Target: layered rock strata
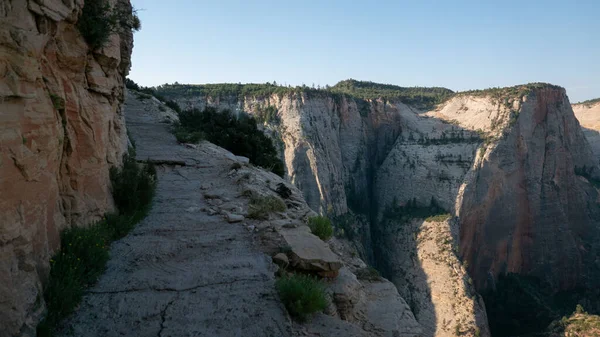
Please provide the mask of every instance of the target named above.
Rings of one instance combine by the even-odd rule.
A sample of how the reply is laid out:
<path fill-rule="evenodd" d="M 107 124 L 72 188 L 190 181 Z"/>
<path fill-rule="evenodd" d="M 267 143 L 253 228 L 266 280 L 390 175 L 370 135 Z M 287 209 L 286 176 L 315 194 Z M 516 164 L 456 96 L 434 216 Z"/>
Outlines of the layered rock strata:
<path fill-rule="evenodd" d="M 83 1 L 55 1 L 14 0 L 0 2 L 0 212 L 0 322 L 3 336 L 34 334 L 36 325 L 45 307 L 42 292 L 42 285 L 48 274 L 50 257 L 60 245 L 60 231 L 66 227 L 87 225 L 99 219 L 105 212 L 113 209 L 108 170 L 110 166 L 118 165 L 122 155 L 127 148 L 126 131 L 121 106 L 123 98 L 123 80 L 129 69 L 133 38 L 130 30 L 111 36 L 106 46 L 95 51 L 89 48 L 76 26 L 82 11 Z M 114 0 L 111 5 L 130 12 L 131 6 L 128 0 Z"/>
<path fill-rule="evenodd" d="M 547 84 L 534 84 L 502 89 L 457 94 L 435 109 L 422 110 L 395 100 L 378 99 L 363 101 L 348 95 L 334 95 L 325 91 L 295 91 L 285 94 L 213 97 L 194 94 L 172 96 L 184 107 L 202 108 L 208 105 L 261 117 L 268 110 L 275 111 L 276 117 L 262 124 L 279 145 L 289 179 L 301 190 L 309 205 L 316 211 L 345 220 L 345 233 L 353 232 L 360 252 L 381 269 L 399 288 L 420 286 L 417 276 L 412 281 L 399 278 L 392 272 L 404 265 L 422 265 L 414 269 L 427 275 L 450 274 L 457 281 L 457 294 L 442 294 L 426 306 L 429 314 L 416 315 L 428 335 L 440 334 L 439 326 L 444 326 L 444 304 L 462 298 L 458 302 L 472 304 L 462 324 L 485 333 L 483 306 L 473 295 L 472 289 L 489 289 L 499 274 L 510 272 L 536 276 L 552 284 L 555 290 L 594 286 L 599 227 L 598 192 L 593 183 L 599 176 L 597 161 L 573 113 L 564 89 Z M 451 249 L 454 258 L 441 253 L 446 247 L 436 241 L 432 261 L 455 261 L 441 268 L 415 258 L 425 253 L 425 246 L 416 244 L 404 254 L 378 254 L 376 246 L 392 247 L 411 233 L 392 235 L 389 228 L 403 227 L 405 222 L 386 218 L 386 209 L 410 205 L 444 210 L 454 217 L 452 230 L 436 224 L 438 231 L 451 233 Z M 462 282 L 453 265 L 461 261 L 473 278 L 472 285 Z M 437 320 L 437 326 L 429 324 L 433 318 Z M 416 228 L 431 226 L 422 222 Z"/>

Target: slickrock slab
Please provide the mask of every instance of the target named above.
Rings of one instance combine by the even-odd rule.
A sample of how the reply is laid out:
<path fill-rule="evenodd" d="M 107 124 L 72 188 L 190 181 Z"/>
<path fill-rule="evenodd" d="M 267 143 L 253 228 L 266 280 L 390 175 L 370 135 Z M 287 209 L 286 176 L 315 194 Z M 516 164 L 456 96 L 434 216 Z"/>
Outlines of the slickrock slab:
<path fill-rule="evenodd" d="M 253 241 L 253 233 L 238 223 L 229 224 L 240 220 L 232 214 L 229 218 L 210 212 L 199 211 L 212 208 L 204 194 L 227 200 L 240 194 L 237 187 L 227 175 L 232 162 L 225 151 L 209 144 L 199 145 L 196 150 L 179 145 L 164 124 L 159 124 L 160 116 L 147 111 L 141 103 L 129 97 L 126 108 L 129 131 L 136 143 L 139 159 L 179 160 L 185 162 L 186 166 L 159 165 L 157 192 L 151 213 L 128 236 L 114 243 L 111 249 L 111 259 L 104 274 L 96 285 L 87 291 L 80 306 L 73 316 L 65 322 L 61 335 L 68 336 L 288 336 L 292 334 L 290 321 L 284 307 L 279 300 L 274 284 L 275 266 L 269 257 L 262 253 Z"/>
<path fill-rule="evenodd" d="M 79 308 L 64 324 L 60 336 L 293 336 L 416 337 L 421 330 L 409 308 L 389 281 L 380 278 L 374 286 L 370 281 L 358 280 L 350 269 L 340 276 L 353 283 L 352 287 L 337 287 L 331 279 L 337 276 L 344 262 L 329 247 L 336 239 L 324 242 L 310 232 L 305 219 L 317 214 L 310 209 L 297 188 L 270 172 L 248 165 L 239 165 L 237 169 L 230 168 L 240 161 L 224 149 L 205 142 L 193 147 L 177 144 L 159 112 L 150 110 L 130 97 L 126 110 L 129 130 L 137 145 L 138 160 L 163 161 L 158 167 L 158 184 L 156 197 L 150 214 L 126 237 L 114 243 L 110 250 L 112 258 L 98 284 L 87 291 Z M 324 281 L 329 293 L 338 296 L 330 304 L 326 313 L 314 315 L 308 322 L 296 323 L 290 319 L 275 290 L 275 275 L 278 268 L 274 261 L 282 268 L 310 271 L 329 278 Z M 285 190 L 286 211 L 269 213 L 269 220 L 245 219 L 250 201 L 247 192 L 275 196 Z M 168 165 L 174 161 L 182 162 L 186 165 Z"/>
<path fill-rule="evenodd" d="M 291 265 L 295 268 L 310 271 L 324 272 L 337 271 L 342 267 L 342 263 L 338 256 L 334 254 L 324 242 L 316 236 L 310 232 L 306 226 L 301 227 L 285 229 L 279 231 L 290 248 Z"/>

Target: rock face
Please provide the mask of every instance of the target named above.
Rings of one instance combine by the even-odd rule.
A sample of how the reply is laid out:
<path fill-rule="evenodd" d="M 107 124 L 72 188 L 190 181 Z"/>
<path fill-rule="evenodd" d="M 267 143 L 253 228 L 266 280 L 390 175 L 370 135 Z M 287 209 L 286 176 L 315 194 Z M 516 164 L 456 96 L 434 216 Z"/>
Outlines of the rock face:
<path fill-rule="evenodd" d="M 75 25 L 82 10 L 83 1 L 53 1 L 13 0 L 0 3 L 0 181 L 0 323 L 3 335 L 31 335 L 44 309 L 42 285 L 49 271 L 49 259 L 59 246 L 59 232 L 67 226 L 84 225 L 91 223 L 113 207 L 108 174 L 109 166 L 118 165 L 127 143 L 125 126 L 121 108 L 123 97 L 123 79 L 129 69 L 133 38 L 130 31 L 113 35 L 104 48 L 91 51 Z M 110 4 L 131 10 L 128 0 L 115 0 Z"/>
<path fill-rule="evenodd" d="M 499 273 L 510 272 L 536 276 L 548 282 L 556 289 L 571 289 L 578 286 L 589 287 L 597 286 L 597 246 L 600 229 L 600 217 L 598 201 L 598 192 L 588 180 L 599 178 L 597 163 L 573 113 L 564 89 L 560 88 L 543 88 L 534 91 L 514 104 L 519 104 L 517 119 L 502 128 L 496 140 L 490 143 L 476 162 L 464 183 L 464 188 L 457 201 L 457 213 L 460 218 L 460 242 L 461 254 L 470 264 L 469 271 L 479 288 L 493 286 L 493 281 Z M 575 171 L 587 167 L 588 177 L 577 176 Z"/>
<path fill-rule="evenodd" d="M 461 317 L 459 330 L 488 334 L 484 308 L 475 291 L 494 286 L 494 280 L 500 273 L 515 272 L 540 277 L 559 289 L 593 285 L 599 228 L 598 192 L 591 183 L 599 174 L 597 162 L 572 112 L 565 90 L 545 83 L 503 89 L 458 94 L 433 110 L 421 110 L 396 100 L 377 99 L 362 101 L 346 95 L 334 95 L 326 91 L 299 91 L 283 94 L 216 97 L 190 94 L 172 95 L 182 107 L 216 106 L 240 113 L 244 111 L 260 117 L 269 109 L 276 112 L 276 118 L 264 122 L 265 132 L 272 135 L 279 147 L 286 165 L 288 178 L 301 190 L 309 205 L 316 211 L 347 220 L 344 229 L 351 229 L 362 245 L 359 250 L 399 287 L 401 295 L 411 303 L 416 317 L 428 336 L 451 334 L 454 315 Z M 411 205 L 426 207 L 432 204 L 454 216 L 452 221 L 433 224 L 421 221 L 415 224 L 386 218 L 386 209 Z M 450 237 L 450 244 L 433 239 L 417 242 L 420 232 L 428 229 L 437 236 Z M 453 293 L 443 290 L 447 285 L 428 284 L 423 280 L 450 277 Z M 469 281 L 459 260 L 464 261 L 473 280 Z M 421 289 L 424 295 L 412 296 L 413 289 Z M 454 302 L 459 308 L 447 307 Z"/>
<path fill-rule="evenodd" d="M 421 324 L 425 336 L 456 336 L 457 332 L 470 336 L 489 336 L 485 306 L 472 281 L 461 262 L 455 254 L 457 247 L 454 243 L 452 232 L 459 230 L 455 220 L 427 221 L 420 220 L 404 221 L 386 218 L 379 225 L 381 232 L 378 244 L 378 255 L 382 262 L 380 266 L 395 284 L 400 294 L 408 303 L 417 320 Z"/>
<path fill-rule="evenodd" d="M 576 117 L 580 123 L 583 129 L 583 131 L 597 159 L 597 163 L 600 163 L 600 101 L 593 103 L 584 103 L 572 105 L 573 110 Z"/>
<path fill-rule="evenodd" d="M 179 144 L 164 124 L 160 110 L 147 107 L 129 95 L 126 106 L 128 127 L 135 142 L 138 159 L 149 160 L 159 163 L 157 192 L 152 210 L 130 235 L 112 244 L 111 251 L 112 258 L 99 282 L 88 290 L 76 312 L 63 323 L 59 336 L 90 336 L 153 335 L 188 336 L 316 336 L 419 337 L 422 329 L 392 283 L 382 278 L 368 279 L 359 276 L 366 266 L 363 261 L 348 254 L 350 248 L 347 242 L 334 239 L 324 242 L 310 232 L 305 219 L 316 214 L 307 205 L 298 189 L 275 174 L 240 162 L 239 158 L 225 150 L 207 142 L 190 147 Z M 331 299 L 328 310 L 305 323 L 296 323 L 290 319 L 276 292 L 275 282 L 276 266 L 272 259 L 280 263 L 279 274 L 298 269 L 319 272 L 326 268 L 340 272 L 335 279 L 323 280 Z M 285 211 L 269 213 L 266 218 L 254 219 L 249 216 L 243 222 L 229 223 L 228 214 L 248 215 L 252 195 L 276 198 L 282 185 L 286 187 Z"/>

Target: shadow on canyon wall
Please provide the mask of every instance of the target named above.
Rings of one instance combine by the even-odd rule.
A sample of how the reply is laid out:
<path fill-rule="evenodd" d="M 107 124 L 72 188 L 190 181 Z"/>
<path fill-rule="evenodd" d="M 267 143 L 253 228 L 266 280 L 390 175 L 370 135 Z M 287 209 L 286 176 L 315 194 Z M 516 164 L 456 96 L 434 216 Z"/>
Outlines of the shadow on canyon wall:
<path fill-rule="evenodd" d="M 600 132 L 596 130 L 584 127 L 582 127 L 584 134 L 598 161 L 599 166 L 600 164 Z"/>

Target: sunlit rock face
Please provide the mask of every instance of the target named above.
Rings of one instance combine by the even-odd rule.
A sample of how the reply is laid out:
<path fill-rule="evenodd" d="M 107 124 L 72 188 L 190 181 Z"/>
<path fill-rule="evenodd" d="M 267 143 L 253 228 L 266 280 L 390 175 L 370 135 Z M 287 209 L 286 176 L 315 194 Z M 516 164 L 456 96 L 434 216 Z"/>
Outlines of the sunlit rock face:
<path fill-rule="evenodd" d="M 130 31 L 113 35 L 103 49 L 91 51 L 76 27 L 84 1 L 52 1 L 14 0 L 0 2 L 0 215 L 0 325 L 5 335 L 32 335 L 45 306 L 42 293 L 42 284 L 47 278 L 51 256 L 60 245 L 60 231 L 66 227 L 87 225 L 99 219 L 105 212 L 113 209 L 108 170 L 111 165 L 118 165 L 127 143 L 124 119 L 121 111 L 124 77 L 129 70 L 133 39 Z M 110 5 L 131 11 L 129 0 L 113 0 Z"/>
<path fill-rule="evenodd" d="M 598 178 L 598 168 L 592 151 L 574 115 L 564 89 L 560 88 L 546 88 L 536 90 L 522 99 L 516 120 L 504 128 L 502 138 L 488 146 L 480 161 L 476 162 L 473 172 L 466 181 L 457 209 L 460 218 L 461 248 L 462 257 L 471 262 L 469 270 L 479 288 L 493 286 L 493 281 L 499 273 L 510 272 L 536 276 L 548 282 L 556 289 L 571 289 L 578 286 L 591 287 L 597 279 L 598 234 L 600 230 L 600 220 L 598 208 L 598 191 L 590 182 Z"/>

